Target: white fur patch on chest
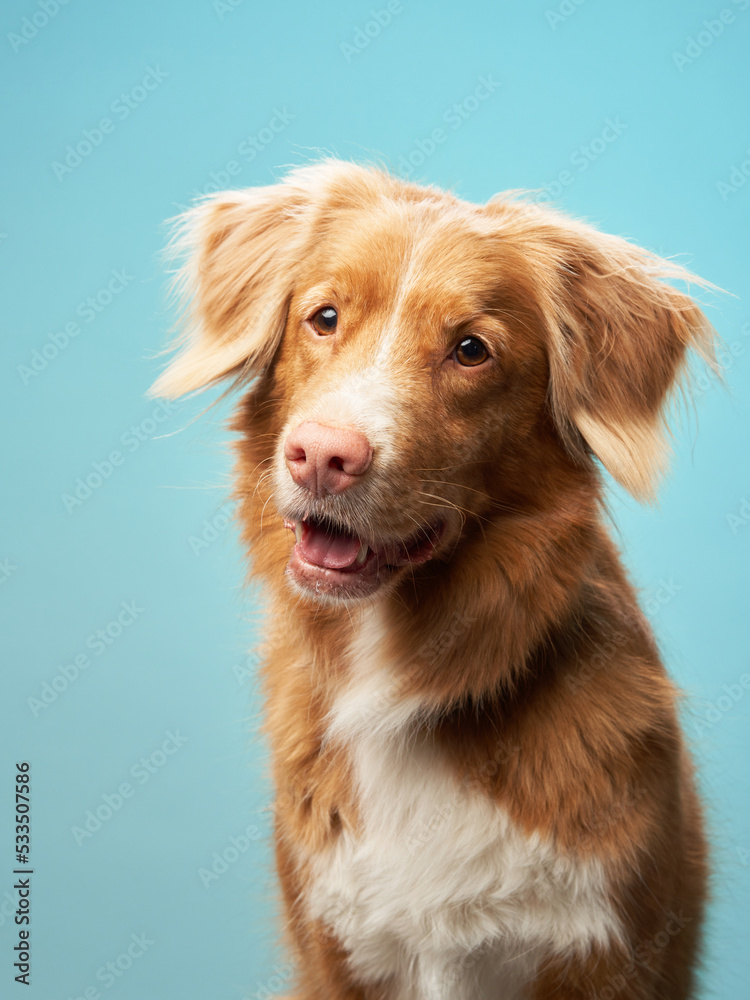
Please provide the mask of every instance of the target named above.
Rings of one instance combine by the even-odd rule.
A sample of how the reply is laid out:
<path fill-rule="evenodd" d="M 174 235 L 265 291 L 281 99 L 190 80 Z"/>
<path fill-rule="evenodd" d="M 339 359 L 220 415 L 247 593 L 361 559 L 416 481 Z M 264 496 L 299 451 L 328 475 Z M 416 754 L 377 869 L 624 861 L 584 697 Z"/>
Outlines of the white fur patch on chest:
<path fill-rule="evenodd" d="M 603 866 L 595 859 L 582 861 L 563 856 L 539 835 L 525 836 L 505 813 L 476 789 L 463 787 L 429 739 L 415 735 L 421 704 L 398 697 L 395 678 L 378 653 L 383 628 L 376 609 L 365 620 L 352 653 L 352 680 L 331 713 L 328 736 L 344 742 L 352 755 L 359 796 L 361 831 L 356 836 L 345 829 L 331 849 L 310 859 L 312 876 L 307 901 L 310 916 L 329 924 L 349 953 L 352 971 L 364 982 L 391 979 L 394 1000 L 518 1000 L 543 954 L 567 954 L 620 937 L 621 926 L 610 902 Z"/>

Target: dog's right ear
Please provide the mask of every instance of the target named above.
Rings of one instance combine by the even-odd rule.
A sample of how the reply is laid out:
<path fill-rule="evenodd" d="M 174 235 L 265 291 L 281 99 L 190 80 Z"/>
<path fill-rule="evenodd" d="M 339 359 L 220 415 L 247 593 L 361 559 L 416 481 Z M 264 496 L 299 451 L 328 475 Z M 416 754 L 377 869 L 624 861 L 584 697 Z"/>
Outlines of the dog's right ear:
<path fill-rule="evenodd" d="M 170 257 L 180 264 L 173 285 L 183 305 L 181 330 L 170 349 L 179 351 L 152 386 L 150 395 L 174 398 L 233 376 L 241 380 L 257 375 L 271 364 L 281 341 L 298 268 L 318 227 L 329 211 L 375 200 L 384 184 L 383 174 L 373 168 L 331 158 L 295 168 L 277 185 L 212 194 L 177 219 L 176 233 L 170 245 Z"/>
<path fill-rule="evenodd" d="M 285 182 L 270 186 L 213 194 L 179 217 L 168 255 L 180 264 L 173 283 L 183 308 L 181 330 L 170 349 L 179 351 L 150 389 L 151 396 L 174 398 L 232 376 L 256 375 L 271 363 L 283 333 L 295 267 L 309 229 L 312 199 L 304 184 Z"/>

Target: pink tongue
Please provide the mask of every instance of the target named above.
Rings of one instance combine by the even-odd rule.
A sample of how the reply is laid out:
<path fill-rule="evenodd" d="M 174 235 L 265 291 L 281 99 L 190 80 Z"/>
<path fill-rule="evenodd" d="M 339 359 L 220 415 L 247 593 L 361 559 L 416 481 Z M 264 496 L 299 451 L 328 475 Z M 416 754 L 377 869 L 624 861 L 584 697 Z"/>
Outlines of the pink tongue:
<path fill-rule="evenodd" d="M 296 544 L 302 555 L 308 562 L 318 566 L 333 569 L 339 569 L 352 565 L 360 549 L 360 541 L 354 536 L 341 533 L 333 534 L 320 526 L 302 521 L 303 532 L 302 539 Z"/>

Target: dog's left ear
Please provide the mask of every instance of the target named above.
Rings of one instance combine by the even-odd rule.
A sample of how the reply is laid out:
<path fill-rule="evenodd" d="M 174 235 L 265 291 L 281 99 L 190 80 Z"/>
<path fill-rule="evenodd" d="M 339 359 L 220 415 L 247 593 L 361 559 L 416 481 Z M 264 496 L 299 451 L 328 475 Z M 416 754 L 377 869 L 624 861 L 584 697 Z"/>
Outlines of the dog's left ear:
<path fill-rule="evenodd" d="M 492 202 L 492 209 L 508 217 L 508 232 L 523 233 L 522 252 L 532 269 L 536 300 L 540 303 L 547 335 L 550 370 L 550 400 L 558 428 L 571 451 L 580 453 L 584 442 L 610 472 L 636 499 L 651 500 L 669 457 L 665 416 L 673 393 L 685 371 L 688 350 L 692 349 L 714 365 L 714 330 L 696 303 L 686 294 L 666 282 L 673 280 L 713 288 L 681 267 L 617 237 L 610 236 L 546 208 L 528 204 Z"/>

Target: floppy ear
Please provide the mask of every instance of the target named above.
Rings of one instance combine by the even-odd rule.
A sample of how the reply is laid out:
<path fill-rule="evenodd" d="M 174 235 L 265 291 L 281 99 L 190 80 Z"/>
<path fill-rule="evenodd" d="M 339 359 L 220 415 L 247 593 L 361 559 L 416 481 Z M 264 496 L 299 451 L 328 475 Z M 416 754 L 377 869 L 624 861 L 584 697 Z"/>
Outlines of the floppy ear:
<path fill-rule="evenodd" d="M 168 253 L 181 264 L 173 284 L 183 306 L 182 330 L 170 348 L 180 350 L 151 388 L 150 395 L 174 398 L 235 374 L 256 372 L 271 361 L 283 331 L 290 286 L 291 260 L 301 235 L 301 193 L 283 184 L 262 188 L 220 193 L 207 198 L 178 218 L 175 234 Z"/>
<path fill-rule="evenodd" d="M 330 158 L 292 170 L 281 184 L 220 193 L 208 197 L 179 217 L 169 256 L 180 263 L 173 285 L 184 307 L 181 332 L 170 347 L 179 351 L 151 388 L 150 395 L 174 398 L 234 375 L 241 380 L 259 373 L 271 363 L 282 338 L 297 269 L 318 224 L 322 224 L 327 208 L 333 210 L 356 200 L 372 199 L 378 187 L 378 174 L 373 169 Z"/>
<path fill-rule="evenodd" d="M 666 282 L 673 279 L 712 288 L 680 266 L 637 247 L 622 238 L 607 235 L 546 208 L 526 204 L 521 207 L 526 250 L 541 281 L 536 282 L 548 336 L 550 372 L 550 402 L 562 437 L 573 453 L 585 450 L 581 438 L 615 478 L 638 499 L 650 500 L 669 457 L 665 419 L 673 392 L 684 374 L 690 347 L 714 365 L 714 331 L 696 303 L 686 294 Z"/>

